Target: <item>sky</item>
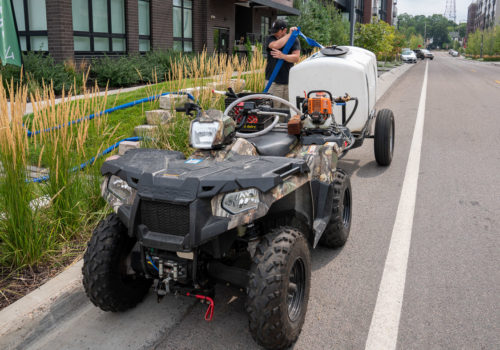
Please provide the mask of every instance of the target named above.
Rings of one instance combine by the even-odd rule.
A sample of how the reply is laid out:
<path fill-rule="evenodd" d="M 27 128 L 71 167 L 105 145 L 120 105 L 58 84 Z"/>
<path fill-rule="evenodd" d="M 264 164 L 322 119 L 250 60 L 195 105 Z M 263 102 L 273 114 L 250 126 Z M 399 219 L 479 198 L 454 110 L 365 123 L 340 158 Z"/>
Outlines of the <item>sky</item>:
<path fill-rule="evenodd" d="M 399 14 L 407 13 L 411 15 L 421 15 L 444 14 L 446 7 L 447 0 L 397 0 L 398 15 Z M 474 1 L 472 0 L 455 0 L 456 6 L 456 18 L 458 23 L 462 22 L 466 22 L 467 18 L 467 9 L 469 5 Z"/>

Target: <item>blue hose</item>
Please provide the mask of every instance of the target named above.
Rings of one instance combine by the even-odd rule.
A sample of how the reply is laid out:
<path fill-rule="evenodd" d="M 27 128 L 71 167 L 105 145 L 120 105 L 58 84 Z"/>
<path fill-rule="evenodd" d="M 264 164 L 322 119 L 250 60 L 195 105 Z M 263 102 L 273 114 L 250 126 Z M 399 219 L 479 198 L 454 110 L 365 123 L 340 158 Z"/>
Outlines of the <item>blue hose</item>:
<path fill-rule="evenodd" d="M 142 140 L 142 137 L 128 137 L 130 138 L 126 138 L 119 141 L 113 145 L 107 148 L 96 156 L 83 163 L 78 166 L 73 167 L 70 171 L 72 172 L 76 172 L 76 171 L 85 169 L 87 166 L 92 164 L 96 161 L 95 160 L 111 152 L 118 147 L 121 142 L 126 141 L 138 141 Z M 31 180 L 26 180 L 29 182 L 40 183 L 45 182 L 49 180 L 49 176 L 48 175 L 46 176 L 39 177 Z"/>
<path fill-rule="evenodd" d="M 154 263 L 150 256 L 147 256 L 147 258 L 151 265 L 155 270 L 159 272 L 159 270 Z"/>
<path fill-rule="evenodd" d="M 162 96 L 171 94 L 182 95 L 187 95 L 190 99 L 194 101 L 194 96 L 186 92 L 166 92 L 161 94 L 145 98 L 114 107 L 100 112 L 96 114 L 95 113 L 69 122 L 65 124 L 60 125 L 42 130 L 33 131 L 27 130 L 28 137 L 33 137 L 31 136 L 37 135 L 43 132 L 49 132 L 60 129 L 65 126 L 70 126 L 81 122 L 85 120 L 91 120 L 102 115 L 111 113 L 115 111 L 125 109 L 140 104 L 158 99 Z"/>

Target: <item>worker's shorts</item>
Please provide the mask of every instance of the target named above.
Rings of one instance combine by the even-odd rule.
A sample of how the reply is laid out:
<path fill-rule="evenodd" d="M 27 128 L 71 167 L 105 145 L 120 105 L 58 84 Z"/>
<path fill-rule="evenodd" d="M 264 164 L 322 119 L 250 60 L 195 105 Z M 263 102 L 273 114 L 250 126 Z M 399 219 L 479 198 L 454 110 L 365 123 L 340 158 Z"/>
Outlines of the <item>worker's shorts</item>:
<path fill-rule="evenodd" d="M 288 101 L 288 85 L 286 84 L 281 84 L 273 83 L 269 89 L 268 92 L 272 95 L 279 97 L 287 101 Z M 283 104 L 282 104 L 275 101 L 273 103 L 274 108 L 289 108 Z M 268 82 L 266 79 L 266 87 Z"/>

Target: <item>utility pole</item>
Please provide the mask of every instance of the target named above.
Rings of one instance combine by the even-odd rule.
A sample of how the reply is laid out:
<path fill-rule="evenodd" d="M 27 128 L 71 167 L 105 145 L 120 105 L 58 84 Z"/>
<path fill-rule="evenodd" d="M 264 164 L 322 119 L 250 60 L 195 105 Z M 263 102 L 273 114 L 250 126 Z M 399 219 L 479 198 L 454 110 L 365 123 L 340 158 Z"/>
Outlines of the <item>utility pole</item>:
<path fill-rule="evenodd" d="M 355 19 L 355 0 L 351 0 L 350 3 L 350 46 L 354 46 L 354 37 Z"/>
<path fill-rule="evenodd" d="M 481 39 L 480 54 L 480 58 L 483 58 L 483 50 L 484 36 L 484 32 L 482 32 L 481 35 Z"/>
<path fill-rule="evenodd" d="M 426 48 L 426 20 L 424 23 L 424 48 Z"/>

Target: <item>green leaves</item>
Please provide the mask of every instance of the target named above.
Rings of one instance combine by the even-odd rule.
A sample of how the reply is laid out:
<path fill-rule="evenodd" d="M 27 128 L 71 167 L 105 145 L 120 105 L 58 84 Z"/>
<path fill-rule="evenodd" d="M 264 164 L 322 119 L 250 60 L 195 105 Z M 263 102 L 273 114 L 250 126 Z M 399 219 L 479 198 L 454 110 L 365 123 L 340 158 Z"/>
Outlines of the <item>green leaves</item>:
<path fill-rule="evenodd" d="M 365 24 L 358 24 L 355 39 L 355 45 L 359 46 L 371 51 L 377 55 L 377 59 L 386 58 L 392 55 L 395 48 L 397 46 L 395 40 L 401 41 L 399 37 L 396 36 L 396 32 L 394 27 L 383 21 L 374 21 L 373 23 Z"/>
<path fill-rule="evenodd" d="M 288 18 L 289 27 L 294 26 L 300 26 L 303 33 L 307 36 L 314 39 L 319 43 L 325 46 L 334 45 L 345 45 L 349 43 L 349 22 L 345 21 L 337 8 L 333 4 L 333 2 L 325 2 L 317 0 L 311 0 L 304 3 L 298 0 L 295 6 L 300 9 L 302 15 L 289 17 Z M 305 41 L 301 40 L 301 48 L 308 50 L 310 48 Z"/>

